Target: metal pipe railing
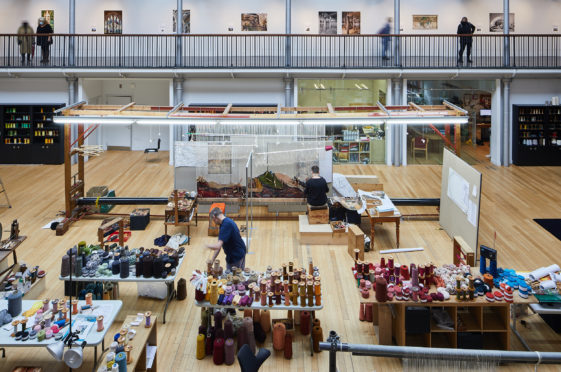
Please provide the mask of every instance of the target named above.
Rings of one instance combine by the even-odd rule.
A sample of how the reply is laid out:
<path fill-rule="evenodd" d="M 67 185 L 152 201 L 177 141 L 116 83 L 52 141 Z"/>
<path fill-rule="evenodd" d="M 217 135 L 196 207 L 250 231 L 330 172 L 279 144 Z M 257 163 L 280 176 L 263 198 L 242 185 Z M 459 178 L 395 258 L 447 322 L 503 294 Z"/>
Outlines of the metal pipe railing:
<path fill-rule="evenodd" d="M 354 355 L 361 356 L 425 359 L 481 361 L 486 360 L 493 361 L 498 363 L 561 364 L 561 352 L 516 351 L 490 350 L 459 349 L 443 348 L 434 348 L 360 344 L 356 344 L 342 343 L 339 337 L 335 331 L 330 331 L 327 342 L 320 342 L 319 345 L 320 350 L 329 351 L 329 372 L 336 372 L 336 352 L 350 352 Z"/>
<path fill-rule="evenodd" d="M 457 56 L 460 38 L 454 34 L 352 35 L 267 34 L 245 35 L 219 34 L 107 34 L 52 34 L 49 61 L 43 62 L 42 48 L 36 43 L 42 35 L 0 34 L 0 68 L 55 68 L 190 68 L 201 69 L 224 68 L 283 68 L 302 69 L 306 68 L 329 69 L 386 69 L 459 68 L 466 69 L 489 68 L 495 69 L 520 68 L 561 68 L 561 35 L 501 35 L 473 35 L 472 63 L 458 65 Z M 389 60 L 383 59 L 383 38 L 390 38 L 392 45 L 399 45 L 399 49 L 395 49 Z M 511 48 L 503 48 L 505 37 Z M 35 42 L 34 54 L 29 47 Z M 505 59 L 504 53 L 509 53 L 509 58 Z M 29 53 L 33 57 L 27 62 Z"/>

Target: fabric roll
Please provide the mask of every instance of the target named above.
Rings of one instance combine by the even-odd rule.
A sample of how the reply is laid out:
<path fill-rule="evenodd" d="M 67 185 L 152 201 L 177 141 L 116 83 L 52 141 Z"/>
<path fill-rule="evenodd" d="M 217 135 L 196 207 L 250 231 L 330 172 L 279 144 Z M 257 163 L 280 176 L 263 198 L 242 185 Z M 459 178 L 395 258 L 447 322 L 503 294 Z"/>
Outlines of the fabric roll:
<path fill-rule="evenodd" d="M 184 278 L 180 278 L 178 282 L 177 289 L 177 300 L 181 301 L 185 299 L 187 295 L 187 292 L 186 281 Z"/>
<path fill-rule="evenodd" d="M 124 279 L 129 277 L 129 260 L 126 258 L 121 258 L 120 263 L 120 278 Z"/>
<path fill-rule="evenodd" d="M 206 355 L 205 346 L 205 335 L 200 333 L 197 337 L 196 352 L 196 358 L 199 360 L 203 359 Z"/>
<path fill-rule="evenodd" d="M 11 316 L 13 318 L 19 315 L 22 311 L 22 299 L 23 293 L 21 292 L 16 291 L 8 295 L 8 312 Z"/>
<path fill-rule="evenodd" d="M 548 275 L 553 272 L 557 272 L 561 270 L 560 267 L 556 264 L 554 264 L 547 267 L 542 267 L 538 269 L 533 271 L 528 275 L 531 280 L 534 281 L 538 280 Z"/>
<path fill-rule="evenodd" d="M 286 333 L 285 337 L 284 346 L 284 355 L 285 359 L 291 359 L 292 357 L 292 336 L 290 333 Z"/>
<path fill-rule="evenodd" d="M 286 333 L 286 329 L 285 325 L 281 322 L 279 322 L 274 325 L 273 330 L 273 348 L 278 351 L 282 351 L 284 347 Z"/>
<path fill-rule="evenodd" d="M 364 309 L 365 315 L 365 320 L 368 322 L 373 322 L 373 305 L 372 303 L 369 303 L 365 304 L 365 311 Z"/>
<path fill-rule="evenodd" d="M 254 334 L 254 328 L 253 321 L 252 317 L 245 317 L 243 320 L 243 325 L 245 329 L 248 344 L 253 354 L 257 353 L 256 352 L 256 342 Z"/>
<path fill-rule="evenodd" d="M 224 339 L 222 338 L 217 338 L 214 340 L 213 347 L 213 361 L 215 365 L 220 365 L 224 363 Z"/>
<path fill-rule="evenodd" d="M 70 274 L 70 258 L 68 255 L 64 255 L 62 258 L 61 265 L 61 276 L 64 277 L 69 276 Z"/>
<path fill-rule="evenodd" d="M 256 342 L 262 344 L 265 342 L 267 334 L 264 332 L 259 322 L 254 322 L 254 334 Z"/>
<path fill-rule="evenodd" d="M 225 339 L 233 339 L 234 335 L 234 332 L 232 320 L 229 318 L 227 318 L 224 323 L 224 327 Z"/>
<path fill-rule="evenodd" d="M 261 312 L 261 316 L 260 323 L 262 330 L 266 333 L 268 333 L 271 329 L 271 319 L 270 312 L 267 310 L 262 310 Z"/>
<path fill-rule="evenodd" d="M 228 338 L 225 342 L 224 347 L 224 353 L 225 353 L 224 357 L 224 361 L 226 365 L 230 365 L 234 364 L 235 360 L 235 350 L 234 341 L 232 338 Z"/>
<path fill-rule="evenodd" d="M 315 353 L 319 353 L 321 351 L 319 347 L 319 342 L 323 341 L 323 332 L 321 327 L 313 327 L 312 332 L 313 346 L 313 350 Z"/>
<path fill-rule="evenodd" d="M 223 315 L 221 311 L 217 311 L 214 315 L 214 321 L 215 329 L 222 329 L 223 321 L 222 323 L 223 317 Z"/>
<path fill-rule="evenodd" d="M 311 323 L 311 316 L 310 312 L 306 311 L 302 311 L 300 319 L 300 330 L 302 335 L 307 335 L 310 333 Z"/>
<path fill-rule="evenodd" d="M 112 261 L 111 267 L 113 276 L 114 275 L 118 275 L 120 272 L 120 261 L 116 259 Z"/>

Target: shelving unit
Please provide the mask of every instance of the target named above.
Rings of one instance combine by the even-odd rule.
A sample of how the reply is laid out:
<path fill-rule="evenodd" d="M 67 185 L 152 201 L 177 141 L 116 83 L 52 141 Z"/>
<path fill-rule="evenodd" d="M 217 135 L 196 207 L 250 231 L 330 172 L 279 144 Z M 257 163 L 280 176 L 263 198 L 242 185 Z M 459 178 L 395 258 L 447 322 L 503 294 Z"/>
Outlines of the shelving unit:
<path fill-rule="evenodd" d="M 63 106 L 55 104 L 46 104 L 42 105 L 6 105 L 0 106 L 1 115 L 0 120 L 0 162 L 4 164 L 60 164 L 64 162 L 64 131 L 62 126 L 57 125 L 52 121 L 54 111 Z"/>
<path fill-rule="evenodd" d="M 561 106 L 529 105 L 513 105 L 513 163 L 517 165 L 561 165 Z"/>
<path fill-rule="evenodd" d="M 371 147 L 372 141 L 369 140 L 365 141 L 352 141 L 334 140 L 333 142 L 334 146 L 333 159 L 335 163 L 368 164 L 372 163 L 372 156 Z"/>

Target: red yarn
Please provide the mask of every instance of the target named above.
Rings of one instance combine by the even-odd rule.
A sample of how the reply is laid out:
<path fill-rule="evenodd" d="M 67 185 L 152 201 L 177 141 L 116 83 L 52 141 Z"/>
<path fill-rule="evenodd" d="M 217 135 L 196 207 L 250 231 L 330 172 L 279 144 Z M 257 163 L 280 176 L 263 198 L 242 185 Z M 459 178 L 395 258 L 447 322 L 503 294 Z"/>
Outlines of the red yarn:
<path fill-rule="evenodd" d="M 377 279 L 376 277 L 376 300 L 379 302 L 386 302 L 387 300 L 387 284 L 386 280 L 382 277 L 378 277 Z"/>
<path fill-rule="evenodd" d="M 311 320 L 311 316 L 310 312 L 306 311 L 302 311 L 301 313 L 300 322 L 300 330 L 302 335 L 308 335 L 310 332 L 311 324 L 310 326 Z"/>
<path fill-rule="evenodd" d="M 365 305 L 364 303 L 360 303 L 359 318 L 360 321 L 364 321 L 365 319 Z"/>
<path fill-rule="evenodd" d="M 214 364 L 219 365 L 223 364 L 224 362 L 224 339 L 222 338 L 218 338 L 214 340 L 213 359 Z"/>
<path fill-rule="evenodd" d="M 369 303 L 365 304 L 365 311 L 364 309 L 365 315 L 365 320 L 368 322 L 373 322 L 373 305 L 372 303 Z"/>
<path fill-rule="evenodd" d="M 285 359 L 291 359 L 292 357 L 292 338 L 291 334 L 287 333 L 286 333 L 285 337 L 284 346 L 284 355 Z"/>
<path fill-rule="evenodd" d="M 409 275 L 409 271 L 407 265 L 402 265 L 400 269 L 400 276 L 405 280 L 409 280 L 410 276 Z"/>

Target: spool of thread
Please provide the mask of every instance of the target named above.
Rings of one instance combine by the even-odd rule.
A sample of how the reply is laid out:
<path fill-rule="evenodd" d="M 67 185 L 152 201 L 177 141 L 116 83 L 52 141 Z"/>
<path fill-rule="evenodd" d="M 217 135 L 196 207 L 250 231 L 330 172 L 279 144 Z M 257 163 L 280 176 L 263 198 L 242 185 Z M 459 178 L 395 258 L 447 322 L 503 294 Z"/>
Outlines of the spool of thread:
<path fill-rule="evenodd" d="M 153 276 L 153 257 L 150 255 L 144 255 L 142 261 L 143 259 L 143 275 L 145 278 L 149 278 Z"/>
<path fill-rule="evenodd" d="M 151 327 L 151 316 L 153 314 L 149 311 L 148 311 L 144 314 L 145 316 L 145 328 L 147 328 Z"/>
<path fill-rule="evenodd" d="M 213 280 L 210 285 L 209 291 L 210 295 L 209 301 L 211 305 L 216 305 L 218 300 L 218 282 L 215 280 Z"/>
<path fill-rule="evenodd" d="M 243 325 L 243 321 L 241 329 L 240 327 L 237 333 L 237 351 L 239 351 L 244 344 L 248 344 L 247 332 L 245 327 Z"/>
<path fill-rule="evenodd" d="M 312 331 L 313 349 L 314 353 L 318 353 L 321 351 L 319 347 L 319 343 L 324 340 L 323 339 L 323 332 L 321 327 L 319 326 L 315 326 L 317 327 L 313 327 Z"/>
<path fill-rule="evenodd" d="M 103 331 L 104 327 L 103 320 L 104 319 L 103 315 L 99 315 L 96 320 L 97 322 L 97 332 L 99 332 Z"/>
<path fill-rule="evenodd" d="M 223 321 L 223 315 L 221 311 L 217 311 L 214 315 L 214 324 L 215 330 L 218 329 L 222 329 Z"/>
<path fill-rule="evenodd" d="M 123 257 L 120 261 L 120 278 L 128 278 L 129 276 L 129 262 L 128 258 Z"/>
<path fill-rule="evenodd" d="M 274 305 L 274 301 L 273 294 L 274 296 L 273 292 L 269 292 L 267 293 L 268 301 L 268 306 L 271 307 Z"/>
<path fill-rule="evenodd" d="M 22 311 L 22 299 L 23 293 L 16 291 L 8 295 L 8 313 L 14 318 L 19 315 Z"/>
<path fill-rule="evenodd" d="M 490 288 L 493 288 L 493 276 L 491 274 L 487 273 L 483 275 L 483 279 L 485 284 L 489 285 Z"/>
<path fill-rule="evenodd" d="M 271 321 L 270 312 L 267 310 L 262 310 L 260 316 L 260 323 L 262 330 L 266 333 L 268 333 L 270 331 L 271 327 Z"/>
<path fill-rule="evenodd" d="M 76 315 L 78 312 L 78 300 L 72 300 L 72 315 Z"/>
<path fill-rule="evenodd" d="M 230 365 L 234 364 L 235 360 L 235 355 L 234 340 L 231 338 L 227 338 L 224 344 L 224 352 L 225 354 L 224 358 L 224 362 L 226 365 Z"/>
<path fill-rule="evenodd" d="M 400 276 L 405 280 L 409 280 L 410 276 L 409 275 L 409 271 L 407 265 L 402 265 L 400 269 Z"/>
<path fill-rule="evenodd" d="M 310 312 L 306 311 L 302 311 L 301 313 L 300 320 L 300 330 L 302 335 L 307 335 L 310 333 L 311 323 L 311 316 Z"/>
<path fill-rule="evenodd" d="M 143 257 L 139 256 L 136 258 L 135 265 L 135 276 L 138 277 L 142 276 L 143 274 L 143 265 L 142 258 Z"/>
<path fill-rule="evenodd" d="M 419 283 L 418 268 L 415 266 L 413 266 L 411 272 L 411 285 L 414 287 L 419 287 Z"/>
<path fill-rule="evenodd" d="M 64 255 L 63 257 L 62 255 L 61 266 L 61 276 L 64 277 L 69 276 L 70 274 L 70 258 L 68 255 Z"/>
<path fill-rule="evenodd" d="M 232 320 L 229 318 L 227 318 L 224 323 L 224 331 L 225 339 L 229 339 L 234 337 L 234 332 Z"/>
<path fill-rule="evenodd" d="M 112 261 L 111 266 L 112 274 L 114 275 L 118 275 L 120 271 L 120 262 L 117 258 Z"/>
<path fill-rule="evenodd" d="M 78 256 L 76 259 L 76 264 L 74 268 L 74 274 L 78 277 L 82 275 L 83 259 L 83 257 L 82 256 Z"/>
<path fill-rule="evenodd" d="M 376 300 L 379 302 L 386 302 L 387 300 L 387 283 L 385 279 L 381 277 L 377 277 L 379 278 L 376 278 L 376 288 L 375 286 L 376 292 Z"/>
<path fill-rule="evenodd" d="M 279 322 L 274 325 L 273 330 L 273 348 L 278 351 L 279 351 L 283 350 L 285 341 L 286 331 L 286 326 L 281 322 Z"/>
<path fill-rule="evenodd" d="M 127 357 L 125 353 L 124 352 L 120 352 L 115 355 L 115 362 L 118 366 L 118 368 L 119 372 L 127 372 Z"/>
<path fill-rule="evenodd" d="M 186 281 L 184 278 L 180 278 L 177 285 L 177 300 L 181 301 L 185 299 L 187 295 L 187 290 Z"/>
<path fill-rule="evenodd" d="M 364 312 L 365 317 L 365 321 L 370 322 L 374 321 L 373 320 L 373 305 L 372 303 L 369 303 L 365 304 Z"/>
<path fill-rule="evenodd" d="M 93 302 L 92 304 L 92 297 L 93 297 L 92 293 L 86 293 L 85 297 L 86 305 L 92 306 Z"/>
<path fill-rule="evenodd" d="M 212 335 L 212 331 L 211 330 L 205 339 L 205 354 L 208 355 L 212 355 L 213 353 L 213 343 L 214 339 Z"/>
<path fill-rule="evenodd" d="M 285 335 L 284 346 L 284 355 L 285 359 L 291 359 L 292 357 L 292 336 L 290 333 L 286 333 Z"/>
<path fill-rule="evenodd" d="M 256 352 L 256 343 L 255 339 L 254 330 L 253 319 L 250 317 L 245 317 L 243 320 L 243 325 L 245 329 L 247 338 L 247 342 L 253 354 L 257 353 Z"/>
<path fill-rule="evenodd" d="M 224 363 L 224 339 L 222 338 L 218 338 L 214 340 L 213 347 L 213 361 L 215 365 L 220 365 Z"/>
<path fill-rule="evenodd" d="M 133 347 L 132 345 L 128 345 L 126 346 L 125 346 L 124 350 L 126 354 L 127 358 L 127 364 L 133 363 L 132 362 L 132 355 L 131 351 L 132 351 Z"/>

